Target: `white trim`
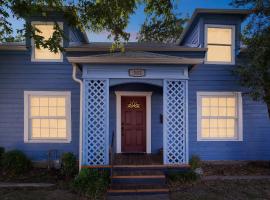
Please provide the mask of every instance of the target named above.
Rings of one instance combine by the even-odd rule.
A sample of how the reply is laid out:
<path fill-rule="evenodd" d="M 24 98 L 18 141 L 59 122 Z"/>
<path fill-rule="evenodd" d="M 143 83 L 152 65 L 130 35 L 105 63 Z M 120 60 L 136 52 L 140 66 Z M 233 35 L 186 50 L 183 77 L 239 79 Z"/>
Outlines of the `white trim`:
<path fill-rule="evenodd" d="M 205 60 L 204 64 L 219 64 L 234 65 L 235 63 L 235 31 L 235 25 L 229 25 L 213 24 L 205 24 L 204 29 L 204 47 L 207 48 L 207 42 L 208 44 L 207 37 L 207 29 L 210 28 L 231 28 L 232 30 L 232 42 L 231 47 L 232 45 L 231 51 L 232 61 L 230 62 L 221 62 L 211 61 L 207 61 L 207 53 L 206 51 Z"/>
<path fill-rule="evenodd" d="M 67 91 L 24 91 L 24 142 L 27 143 L 70 143 L 71 141 L 71 92 Z M 66 100 L 66 110 L 67 130 L 67 138 L 65 139 L 31 139 L 30 135 L 29 126 L 29 97 L 33 95 L 40 96 L 65 96 Z"/>
<path fill-rule="evenodd" d="M 151 153 L 151 100 L 152 92 L 143 92 L 123 91 L 117 91 L 115 92 L 116 96 L 116 151 L 117 153 L 121 153 L 122 152 L 121 149 L 121 97 L 124 96 L 145 96 L 146 98 L 146 153 Z"/>
<path fill-rule="evenodd" d="M 61 55 L 60 59 L 36 59 L 35 56 L 35 47 L 33 37 L 31 40 L 31 62 L 63 62 L 63 53 L 61 52 L 60 51 Z M 31 22 L 31 24 L 32 26 L 37 25 L 53 25 L 56 23 L 54 22 L 49 22 L 45 21 L 47 22 L 41 21 L 35 21 Z M 63 22 L 57 22 L 57 23 L 63 31 Z M 62 39 L 61 45 L 63 46 L 63 41 Z"/>
<path fill-rule="evenodd" d="M 243 141 L 243 122 L 242 96 L 241 92 L 197 92 L 197 141 Z M 233 96 L 237 98 L 237 136 L 233 138 L 226 138 L 228 137 L 220 138 L 212 138 L 214 139 L 209 138 L 205 139 L 206 138 L 201 138 L 201 97 L 204 96 Z"/>

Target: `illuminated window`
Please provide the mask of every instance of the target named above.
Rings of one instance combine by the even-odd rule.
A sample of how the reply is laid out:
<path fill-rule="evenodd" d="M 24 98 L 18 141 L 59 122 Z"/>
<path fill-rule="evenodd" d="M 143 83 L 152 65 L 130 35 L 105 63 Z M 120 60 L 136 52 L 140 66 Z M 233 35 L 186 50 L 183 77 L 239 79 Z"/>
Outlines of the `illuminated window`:
<path fill-rule="evenodd" d="M 25 94 L 25 142 L 36 142 L 40 141 L 47 142 L 53 141 L 58 142 L 69 142 L 70 140 L 70 92 L 52 92 L 26 91 Z"/>
<path fill-rule="evenodd" d="M 211 25 L 207 25 L 205 26 L 206 34 L 206 48 L 208 48 L 206 59 L 207 63 L 222 63 L 233 64 L 234 62 L 234 36 L 235 32 L 234 30 L 234 26 L 221 26 Z"/>
<path fill-rule="evenodd" d="M 241 93 L 219 92 L 198 92 L 197 97 L 198 121 L 198 140 L 242 140 L 242 106 Z"/>
<path fill-rule="evenodd" d="M 49 49 L 41 47 L 39 48 L 35 47 L 34 43 L 33 41 L 32 61 L 62 61 L 62 53 L 60 52 L 55 53 L 50 51 Z M 50 22 L 44 23 L 33 22 L 32 25 L 40 31 L 42 32 L 36 32 L 36 34 L 37 34 L 44 37 L 45 40 L 48 40 L 53 35 L 54 31 L 54 23 L 48 23 Z M 59 23 L 60 27 L 64 27 L 62 23 Z"/>

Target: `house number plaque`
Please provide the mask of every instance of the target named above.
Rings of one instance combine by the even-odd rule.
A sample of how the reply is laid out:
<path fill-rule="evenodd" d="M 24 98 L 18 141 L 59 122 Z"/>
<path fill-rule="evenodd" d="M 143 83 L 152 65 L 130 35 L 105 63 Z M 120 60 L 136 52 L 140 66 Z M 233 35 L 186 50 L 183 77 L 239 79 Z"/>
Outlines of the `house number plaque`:
<path fill-rule="evenodd" d="M 141 77 L 145 76 L 145 69 L 129 69 L 129 76 L 134 77 Z"/>

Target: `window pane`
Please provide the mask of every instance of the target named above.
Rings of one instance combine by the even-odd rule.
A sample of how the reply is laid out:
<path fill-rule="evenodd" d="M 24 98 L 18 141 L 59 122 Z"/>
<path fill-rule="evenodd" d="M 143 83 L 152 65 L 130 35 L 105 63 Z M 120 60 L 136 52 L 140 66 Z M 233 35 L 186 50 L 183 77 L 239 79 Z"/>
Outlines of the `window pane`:
<path fill-rule="evenodd" d="M 209 137 L 209 129 L 202 129 L 202 135 L 201 133 L 202 137 L 202 138 L 206 138 Z"/>
<path fill-rule="evenodd" d="M 207 61 L 218 62 L 232 62 L 232 54 L 231 56 L 232 51 L 231 46 L 222 46 L 212 45 L 208 45 L 207 48 L 208 48 L 207 55 Z"/>
<path fill-rule="evenodd" d="M 39 107 L 32 107 L 31 110 L 31 116 L 39 116 L 40 115 L 39 111 Z"/>
<path fill-rule="evenodd" d="M 202 97 L 202 106 L 205 107 L 210 105 L 210 99 L 208 98 Z"/>
<path fill-rule="evenodd" d="M 202 110 L 202 116 L 210 116 L 210 111 L 209 107 L 203 107 Z"/>
<path fill-rule="evenodd" d="M 210 108 L 211 112 L 211 116 L 218 116 L 218 107 L 212 107 Z"/>
<path fill-rule="evenodd" d="M 39 106 L 39 98 L 33 97 L 31 99 L 31 106 Z"/>
<path fill-rule="evenodd" d="M 202 124 L 202 128 L 209 128 L 209 119 L 202 119 L 202 123 L 200 124 Z"/>
<path fill-rule="evenodd" d="M 232 43 L 232 29 L 230 28 L 208 28 L 207 31 L 208 29 L 207 39 L 208 43 L 217 44 L 224 44 L 231 45 Z"/>
<path fill-rule="evenodd" d="M 40 49 L 36 48 L 34 48 L 35 52 L 35 59 L 50 59 L 57 60 L 61 59 L 61 54 L 60 52 L 56 53 L 52 52 L 48 49 L 44 49 L 43 47 L 40 47 Z M 42 33 L 36 32 L 36 34 L 43 36 L 45 40 L 49 39 L 53 34 L 54 30 L 54 25 L 35 25 L 35 27 Z"/>

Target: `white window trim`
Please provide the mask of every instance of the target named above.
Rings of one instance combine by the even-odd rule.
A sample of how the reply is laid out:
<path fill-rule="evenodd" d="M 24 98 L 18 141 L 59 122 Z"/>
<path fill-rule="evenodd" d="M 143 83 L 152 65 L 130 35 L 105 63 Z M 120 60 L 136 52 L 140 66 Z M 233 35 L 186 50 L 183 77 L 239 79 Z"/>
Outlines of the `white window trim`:
<path fill-rule="evenodd" d="M 36 59 L 35 56 L 35 43 L 33 37 L 31 40 L 31 62 L 63 62 L 63 54 L 64 53 L 60 52 L 61 56 L 60 59 Z M 51 22 L 37 21 L 33 21 L 35 22 L 31 22 L 31 24 L 32 26 L 37 25 L 54 25 L 55 23 L 56 22 Z M 57 22 L 57 23 L 63 31 L 63 22 Z M 62 47 L 63 45 L 63 40 L 61 43 Z"/>
<path fill-rule="evenodd" d="M 27 143 L 70 143 L 71 141 L 71 92 L 67 91 L 59 92 L 61 91 L 24 91 L 24 142 Z M 29 128 L 29 102 L 29 98 L 31 95 L 42 96 L 65 96 L 66 100 L 66 105 L 67 133 L 67 138 L 65 139 L 31 139 Z"/>
<path fill-rule="evenodd" d="M 241 92 L 197 92 L 197 141 L 243 141 L 243 117 L 242 100 L 242 96 Z M 225 138 L 212 138 L 214 139 L 208 138 L 202 138 L 201 135 L 201 97 L 203 96 L 236 96 L 237 98 L 237 112 L 238 116 L 237 133 L 237 137 L 231 138 L 223 137 Z"/>
<path fill-rule="evenodd" d="M 205 64 L 219 64 L 234 65 L 235 63 L 235 32 L 235 25 L 226 25 L 210 24 L 205 24 L 204 33 L 204 47 L 207 48 L 208 41 L 207 40 L 207 29 L 210 28 L 231 28 L 232 30 L 232 47 L 231 51 L 232 61 L 230 62 L 223 62 L 211 61 L 207 61 L 207 53 L 209 52 L 206 52 L 205 60 Z"/>
<path fill-rule="evenodd" d="M 116 152 L 118 153 L 122 153 L 121 148 L 121 103 L 121 97 L 124 96 L 145 96 L 146 98 L 146 153 L 150 154 L 151 152 L 151 100 L 152 92 L 141 92 L 123 91 L 117 91 L 115 92 L 116 96 Z"/>

